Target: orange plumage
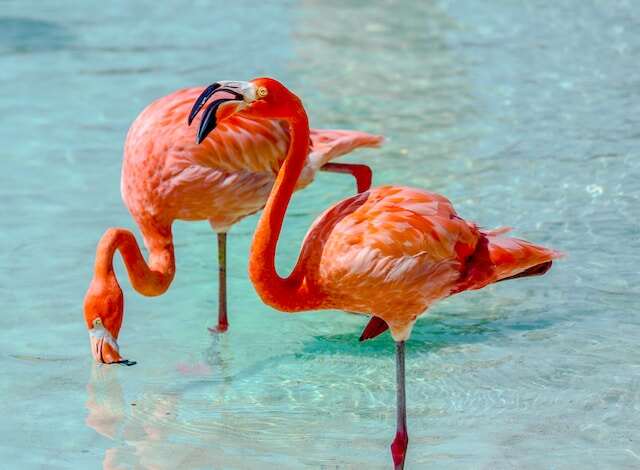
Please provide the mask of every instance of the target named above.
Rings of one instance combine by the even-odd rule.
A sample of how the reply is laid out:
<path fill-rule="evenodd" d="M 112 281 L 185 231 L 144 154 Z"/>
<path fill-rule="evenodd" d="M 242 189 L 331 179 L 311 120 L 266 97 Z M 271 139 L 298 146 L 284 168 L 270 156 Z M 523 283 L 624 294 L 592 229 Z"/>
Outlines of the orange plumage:
<path fill-rule="evenodd" d="M 133 287 L 142 295 L 153 296 L 165 293 L 173 279 L 175 270 L 172 224 L 174 220 L 208 220 L 217 234 L 220 272 L 218 332 L 227 329 L 226 294 L 226 232 L 241 219 L 259 210 L 264 206 L 287 153 L 291 139 L 287 123 L 282 120 L 251 117 L 238 113 L 228 118 L 200 144 L 196 144 L 196 130 L 186 124 L 193 101 L 202 93 L 203 87 L 180 90 L 155 101 L 146 108 L 131 125 L 125 143 L 121 188 L 123 200 L 141 231 L 150 256 L 146 262 L 132 232 L 122 228 L 112 228 L 106 231 L 97 246 L 94 276 L 85 297 L 84 306 L 85 321 L 90 332 L 92 352 L 97 361 L 109 363 L 121 360 L 116 340 L 122 323 L 124 299 L 113 269 L 113 256 L 117 250 L 121 253 Z M 313 130 L 306 144 L 304 167 L 295 185 L 298 190 L 310 184 L 318 170 L 351 173 L 357 178 L 359 190 L 369 189 L 371 171 L 364 165 L 327 163 L 331 160 L 360 147 L 375 147 L 381 143 L 382 137 L 361 132 L 336 130 Z"/>
<path fill-rule="evenodd" d="M 488 284 L 517 274 L 557 258 L 559 253 L 518 239 L 482 231 L 473 223 L 467 222 L 458 216 L 449 200 L 440 195 L 419 189 L 395 186 L 383 186 L 349 198 L 336 204 L 317 219 L 305 239 L 303 251 L 305 257 L 319 264 L 305 280 L 309 285 L 313 285 L 322 301 L 316 308 L 338 309 L 356 313 L 371 314 L 381 318 L 388 324 L 396 341 L 406 339 L 415 320 L 433 303 L 454 293 L 483 287 Z"/>
<path fill-rule="evenodd" d="M 237 221 L 261 209 L 264 205 L 287 152 L 290 140 L 287 124 L 283 120 L 253 118 L 239 113 L 226 119 L 200 145 L 196 144 L 194 128 L 186 125 L 187 117 L 194 101 L 204 88 L 198 87 L 180 90 L 153 102 L 133 122 L 126 138 L 121 185 L 122 197 L 135 220 L 141 227 L 147 223 L 168 227 L 173 220 L 209 220 L 215 231 L 225 232 Z M 378 146 L 382 140 L 380 136 L 354 131 L 328 130 L 312 130 L 310 134 L 311 145 L 296 189 L 307 187 L 324 164 L 357 148 Z"/>

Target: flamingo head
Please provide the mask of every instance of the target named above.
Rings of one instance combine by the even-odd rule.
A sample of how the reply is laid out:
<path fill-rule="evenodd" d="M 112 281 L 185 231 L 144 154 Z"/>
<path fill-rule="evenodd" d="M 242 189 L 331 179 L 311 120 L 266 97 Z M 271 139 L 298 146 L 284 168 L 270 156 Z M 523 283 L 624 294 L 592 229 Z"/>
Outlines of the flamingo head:
<path fill-rule="evenodd" d="M 241 112 L 244 116 L 268 119 L 290 119 L 292 115 L 303 109 L 299 98 L 278 81 L 274 79 L 263 77 L 246 82 L 238 81 L 221 81 L 213 84 L 206 88 L 195 102 L 188 118 L 189 125 L 208 101 L 212 100 L 203 113 L 197 136 L 197 143 L 201 143 L 216 127 L 218 123 L 235 114 Z"/>
<path fill-rule="evenodd" d="M 115 363 L 129 365 L 135 364 L 135 362 L 124 360 L 120 354 L 117 340 L 123 318 L 124 306 L 122 292 L 114 278 L 101 281 L 94 279 L 91 284 L 84 300 L 84 317 L 89 334 L 91 351 L 96 362 L 100 363 L 111 364 Z M 112 283 L 116 284 L 107 286 Z"/>

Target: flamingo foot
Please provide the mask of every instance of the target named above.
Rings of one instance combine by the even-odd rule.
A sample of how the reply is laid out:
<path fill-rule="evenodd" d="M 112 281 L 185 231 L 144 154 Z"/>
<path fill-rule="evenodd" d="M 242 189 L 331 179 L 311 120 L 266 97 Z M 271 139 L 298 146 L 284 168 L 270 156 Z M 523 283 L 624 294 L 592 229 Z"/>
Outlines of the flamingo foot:
<path fill-rule="evenodd" d="M 208 327 L 208 331 L 213 334 L 218 334 L 223 333 L 227 331 L 229 326 L 228 323 L 219 323 L 217 326 L 213 327 Z"/>
<path fill-rule="evenodd" d="M 403 470 L 408 442 L 408 436 L 405 432 L 399 431 L 396 435 L 394 440 L 390 446 L 395 470 Z"/>

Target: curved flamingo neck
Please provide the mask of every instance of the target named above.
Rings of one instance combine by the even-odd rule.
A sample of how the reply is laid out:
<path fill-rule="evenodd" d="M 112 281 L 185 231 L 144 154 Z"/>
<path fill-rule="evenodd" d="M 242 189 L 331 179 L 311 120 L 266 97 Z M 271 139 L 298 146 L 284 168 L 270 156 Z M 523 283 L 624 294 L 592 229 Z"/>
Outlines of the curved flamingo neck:
<path fill-rule="evenodd" d="M 133 233 L 128 230 L 119 228 L 112 228 L 107 230 L 99 242 L 96 255 L 94 274 L 96 278 L 103 279 L 113 274 L 113 260 L 116 249 L 120 251 L 126 267 L 131 283 L 135 290 L 146 296 L 155 296 L 160 295 L 166 291 L 175 274 L 175 258 L 170 229 L 168 235 L 161 237 L 157 235 L 145 237 L 150 252 L 149 263 L 146 262 Z"/>
<path fill-rule="evenodd" d="M 276 250 L 285 215 L 297 182 L 304 167 L 309 147 L 309 129 L 308 118 L 299 100 L 295 105 L 291 117 L 287 120 L 290 126 L 291 138 L 289 149 L 283 165 L 278 175 L 254 234 L 249 263 L 249 274 L 256 290 L 264 302 L 278 310 L 292 312 L 312 309 L 319 304 L 319 299 L 310 291 L 310 287 L 305 281 L 304 270 L 304 260 L 300 257 L 293 271 L 288 277 L 283 278 L 278 275 L 275 265 Z"/>
<path fill-rule="evenodd" d="M 84 299 L 84 313 L 88 322 L 87 327 L 91 328 L 90 322 L 95 318 L 100 317 L 109 333 L 116 339 L 122 323 L 124 311 L 124 297 L 113 268 L 113 259 L 116 251 L 120 251 L 132 285 L 136 291 L 146 296 L 156 296 L 165 292 L 173 279 L 175 272 L 175 261 L 170 229 L 164 234 L 157 236 L 153 233 L 147 233 L 145 239 L 150 252 L 150 260 L 147 264 L 132 232 L 121 228 L 109 228 L 98 243 L 93 278 Z"/>

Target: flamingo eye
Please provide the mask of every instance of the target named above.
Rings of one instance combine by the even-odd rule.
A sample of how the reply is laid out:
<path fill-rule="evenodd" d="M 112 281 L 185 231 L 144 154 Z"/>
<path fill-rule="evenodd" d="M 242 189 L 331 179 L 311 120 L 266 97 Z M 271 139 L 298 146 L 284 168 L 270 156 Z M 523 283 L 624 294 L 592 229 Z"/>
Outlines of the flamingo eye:
<path fill-rule="evenodd" d="M 101 318 L 99 317 L 93 321 L 93 325 L 94 327 L 101 326 L 102 324 Z"/>
<path fill-rule="evenodd" d="M 268 95 L 268 91 L 266 87 L 262 86 L 261 86 L 257 88 L 256 92 L 256 96 L 259 98 L 263 98 L 267 96 Z"/>

